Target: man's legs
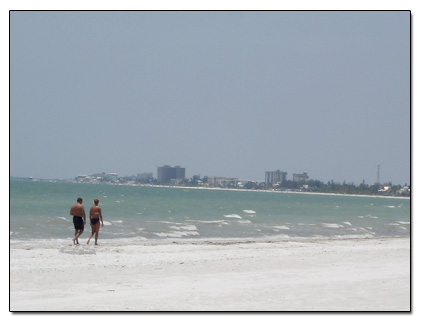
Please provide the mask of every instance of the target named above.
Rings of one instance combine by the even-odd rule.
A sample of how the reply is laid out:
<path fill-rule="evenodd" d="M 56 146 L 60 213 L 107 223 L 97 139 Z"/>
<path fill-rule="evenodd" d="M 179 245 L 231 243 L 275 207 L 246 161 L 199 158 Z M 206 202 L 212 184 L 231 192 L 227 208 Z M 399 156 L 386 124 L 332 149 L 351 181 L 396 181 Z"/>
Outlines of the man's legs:
<path fill-rule="evenodd" d="M 74 244 L 79 244 L 78 239 L 79 236 L 83 233 L 83 229 L 79 230 L 74 230 L 76 231 L 75 233 L 75 237 L 71 240 L 73 240 Z"/>

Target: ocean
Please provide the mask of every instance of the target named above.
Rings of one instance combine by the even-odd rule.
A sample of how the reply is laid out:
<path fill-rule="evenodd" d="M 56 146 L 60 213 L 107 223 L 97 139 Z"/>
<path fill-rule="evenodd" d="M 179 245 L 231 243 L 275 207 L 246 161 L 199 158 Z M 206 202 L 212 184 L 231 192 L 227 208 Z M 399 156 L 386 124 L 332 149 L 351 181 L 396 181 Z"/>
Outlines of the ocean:
<path fill-rule="evenodd" d="M 41 241 L 70 242 L 74 234 L 74 227 L 69 212 L 78 197 L 82 197 L 87 217 L 94 198 L 98 198 L 102 209 L 104 224 L 99 233 L 99 243 L 116 244 L 158 243 L 206 241 L 256 241 L 279 240 L 374 238 L 385 237 L 408 237 L 410 233 L 410 199 L 331 195 L 307 194 L 253 191 L 219 190 L 165 187 L 107 185 L 54 182 L 20 181 L 10 180 L 10 243 L 31 242 L 36 243 Z M 79 241 L 84 244 L 90 233 L 89 220 Z"/>

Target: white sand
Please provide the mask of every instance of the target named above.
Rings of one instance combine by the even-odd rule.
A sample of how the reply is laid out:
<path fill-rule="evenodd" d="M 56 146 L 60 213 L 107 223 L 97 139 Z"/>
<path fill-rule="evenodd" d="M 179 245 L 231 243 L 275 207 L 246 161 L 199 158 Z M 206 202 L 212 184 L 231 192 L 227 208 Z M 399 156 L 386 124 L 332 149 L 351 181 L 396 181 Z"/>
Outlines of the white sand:
<path fill-rule="evenodd" d="M 60 245 L 25 246 L 12 244 L 10 252 L 10 310 L 15 311 L 224 311 L 408 311 L 410 307 L 410 240 L 405 238 L 393 239 L 374 239 L 220 244 L 173 244 L 116 246 L 105 244 L 97 247 L 75 247 L 66 245 L 60 252 Z M 77 249 L 81 250 L 81 254 L 73 253 Z"/>

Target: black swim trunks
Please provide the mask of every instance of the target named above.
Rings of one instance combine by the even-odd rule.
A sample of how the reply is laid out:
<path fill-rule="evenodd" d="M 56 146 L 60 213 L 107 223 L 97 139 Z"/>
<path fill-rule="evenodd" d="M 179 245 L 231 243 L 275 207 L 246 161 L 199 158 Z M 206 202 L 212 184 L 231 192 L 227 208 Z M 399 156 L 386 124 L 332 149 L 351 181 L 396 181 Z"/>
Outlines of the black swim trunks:
<path fill-rule="evenodd" d="M 91 225 L 96 225 L 97 222 L 98 224 L 99 218 L 91 218 L 90 223 L 91 221 Z"/>
<path fill-rule="evenodd" d="M 82 217 L 74 216 L 73 215 L 73 220 L 74 226 L 76 230 L 84 230 L 84 226 L 83 219 Z"/>

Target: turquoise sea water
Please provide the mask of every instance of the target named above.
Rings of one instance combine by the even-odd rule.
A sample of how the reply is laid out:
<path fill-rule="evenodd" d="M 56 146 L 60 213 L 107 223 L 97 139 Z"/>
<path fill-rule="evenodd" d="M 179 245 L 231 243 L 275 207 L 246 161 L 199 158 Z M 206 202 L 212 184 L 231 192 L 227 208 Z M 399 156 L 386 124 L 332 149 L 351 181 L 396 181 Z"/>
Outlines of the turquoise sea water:
<path fill-rule="evenodd" d="M 184 188 L 152 187 L 21 181 L 10 181 L 10 241 L 58 239 L 70 240 L 75 233 L 69 210 L 79 196 L 84 199 L 85 212 L 88 216 L 94 198 L 99 198 L 103 213 L 104 225 L 100 232 L 100 240 L 124 243 L 197 240 L 281 240 L 347 238 L 403 237 L 410 236 L 410 199 L 368 197 L 239 191 L 212 190 Z M 80 239 L 88 238 L 90 228 L 89 223 Z"/>

